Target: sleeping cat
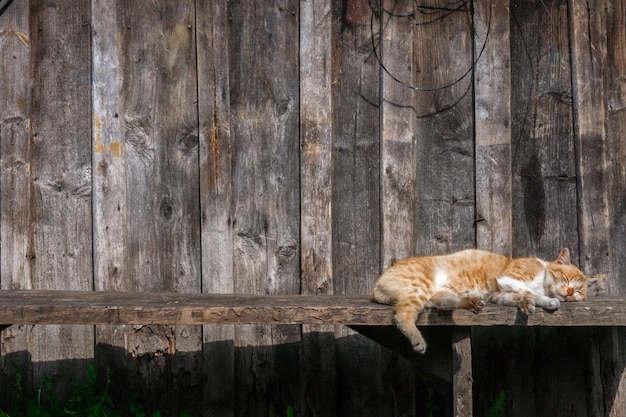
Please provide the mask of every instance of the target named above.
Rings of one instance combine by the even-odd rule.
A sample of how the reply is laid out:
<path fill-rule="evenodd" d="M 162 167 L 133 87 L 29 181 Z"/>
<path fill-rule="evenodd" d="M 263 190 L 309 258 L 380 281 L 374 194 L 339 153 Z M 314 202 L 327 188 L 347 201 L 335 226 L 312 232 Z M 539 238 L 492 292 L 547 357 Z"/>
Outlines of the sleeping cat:
<path fill-rule="evenodd" d="M 432 307 L 444 310 L 468 309 L 478 313 L 483 309 L 486 300 L 503 305 L 516 306 L 525 314 L 534 313 L 536 305 L 548 310 L 557 310 L 561 302 L 586 300 L 587 295 L 587 279 L 579 269 L 571 264 L 569 249 L 563 249 L 554 262 L 546 262 L 536 258 L 523 258 L 515 259 L 482 250 L 468 249 L 450 255 L 409 258 L 398 261 L 390 267 L 378 278 L 372 297 L 375 302 L 394 305 L 396 325 L 411 342 L 414 350 L 419 353 L 425 353 L 426 343 L 415 324 L 417 317 L 424 307 Z"/>

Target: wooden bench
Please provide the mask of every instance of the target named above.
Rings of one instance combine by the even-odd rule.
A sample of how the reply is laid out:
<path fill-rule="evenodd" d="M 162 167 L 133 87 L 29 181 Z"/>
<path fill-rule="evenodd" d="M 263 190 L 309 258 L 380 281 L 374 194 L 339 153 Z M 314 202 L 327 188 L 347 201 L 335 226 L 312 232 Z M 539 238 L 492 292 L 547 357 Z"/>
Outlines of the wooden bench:
<path fill-rule="evenodd" d="M 409 343 L 393 328 L 393 311 L 390 306 L 374 303 L 366 296 L 322 295 L 248 295 L 61 291 L 25 290 L 0 290 L 0 330 L 12 325 L 38 324 L 43 325 L 61 324 L 74 325 L 147 325 L 151 324 L 170 325 L 233 324 L 325 324 L 347 325 L 380 343 L 405 355 L 411 355 Z M 626 326 L 626 297 L 598 297 L 585 302 L 565 303 L 556 312 L 546 312 L 540 309 L 532 315 L 524 316 L 515 308 L 489 304 L 479 315 L 465 310 L 448 311 L 425 310 L 418 319 L 417 326 L 452 326 L 452 354 L 440 360 L 451 375 L 455 416 L 472 416 L 472 373 L 471 326 Z"/>

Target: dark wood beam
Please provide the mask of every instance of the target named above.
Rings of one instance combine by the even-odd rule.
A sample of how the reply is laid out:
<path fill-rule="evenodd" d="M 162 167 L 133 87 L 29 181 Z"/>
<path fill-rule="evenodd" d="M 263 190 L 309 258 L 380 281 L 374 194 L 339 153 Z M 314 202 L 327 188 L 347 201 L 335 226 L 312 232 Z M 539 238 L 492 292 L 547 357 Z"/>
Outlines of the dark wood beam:
<path fill-rule="evenodd" d="M 18 290 L 0 290 L 0 324 L 158 324 L 171 325 L 259 323 L 280 324 L 332 324 L 386 326 L 393 324 L 393 311 L 390 306 L 378 304 L 369 300 L 369 296 L 317 295 L 243 295 L 68 291 Z M 524 316 L 515 308 L 489 304 L 479 315 L 465 310 L 448 311 L 426 310 L 420 315 L 417 325 L 425 326 L 626 326 L 626 297 L 602 297 L 583 302 L 563 303 L 560 309 L 554 312 L 547 312 L 540 309 L 534 314 Z"/>

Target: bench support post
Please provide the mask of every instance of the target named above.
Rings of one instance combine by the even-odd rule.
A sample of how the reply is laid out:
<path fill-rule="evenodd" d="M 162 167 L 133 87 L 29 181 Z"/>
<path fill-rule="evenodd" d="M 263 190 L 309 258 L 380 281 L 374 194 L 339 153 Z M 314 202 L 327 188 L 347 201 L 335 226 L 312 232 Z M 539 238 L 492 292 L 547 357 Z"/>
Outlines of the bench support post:
<path fill-rule="evenodd" d="M 454 413 L 455 417 L 471 417 L 473 410 L 472 385 L 472 365 L 471 342 L 471 327 L 458 327 L 453 330 L 452 339 L 452 355 L 453 377 L 453 395 Z"/>

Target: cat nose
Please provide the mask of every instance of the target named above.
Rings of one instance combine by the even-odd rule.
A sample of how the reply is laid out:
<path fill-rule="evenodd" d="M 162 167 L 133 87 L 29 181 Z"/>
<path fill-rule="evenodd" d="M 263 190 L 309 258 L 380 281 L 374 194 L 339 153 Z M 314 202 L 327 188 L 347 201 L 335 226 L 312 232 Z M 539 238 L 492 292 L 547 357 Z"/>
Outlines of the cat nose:
<path fill-rule="evenodd" d="M 574 289 L 570 287 L 567 290 L 567 296 L 572 296 L 574 293 Z"/>

